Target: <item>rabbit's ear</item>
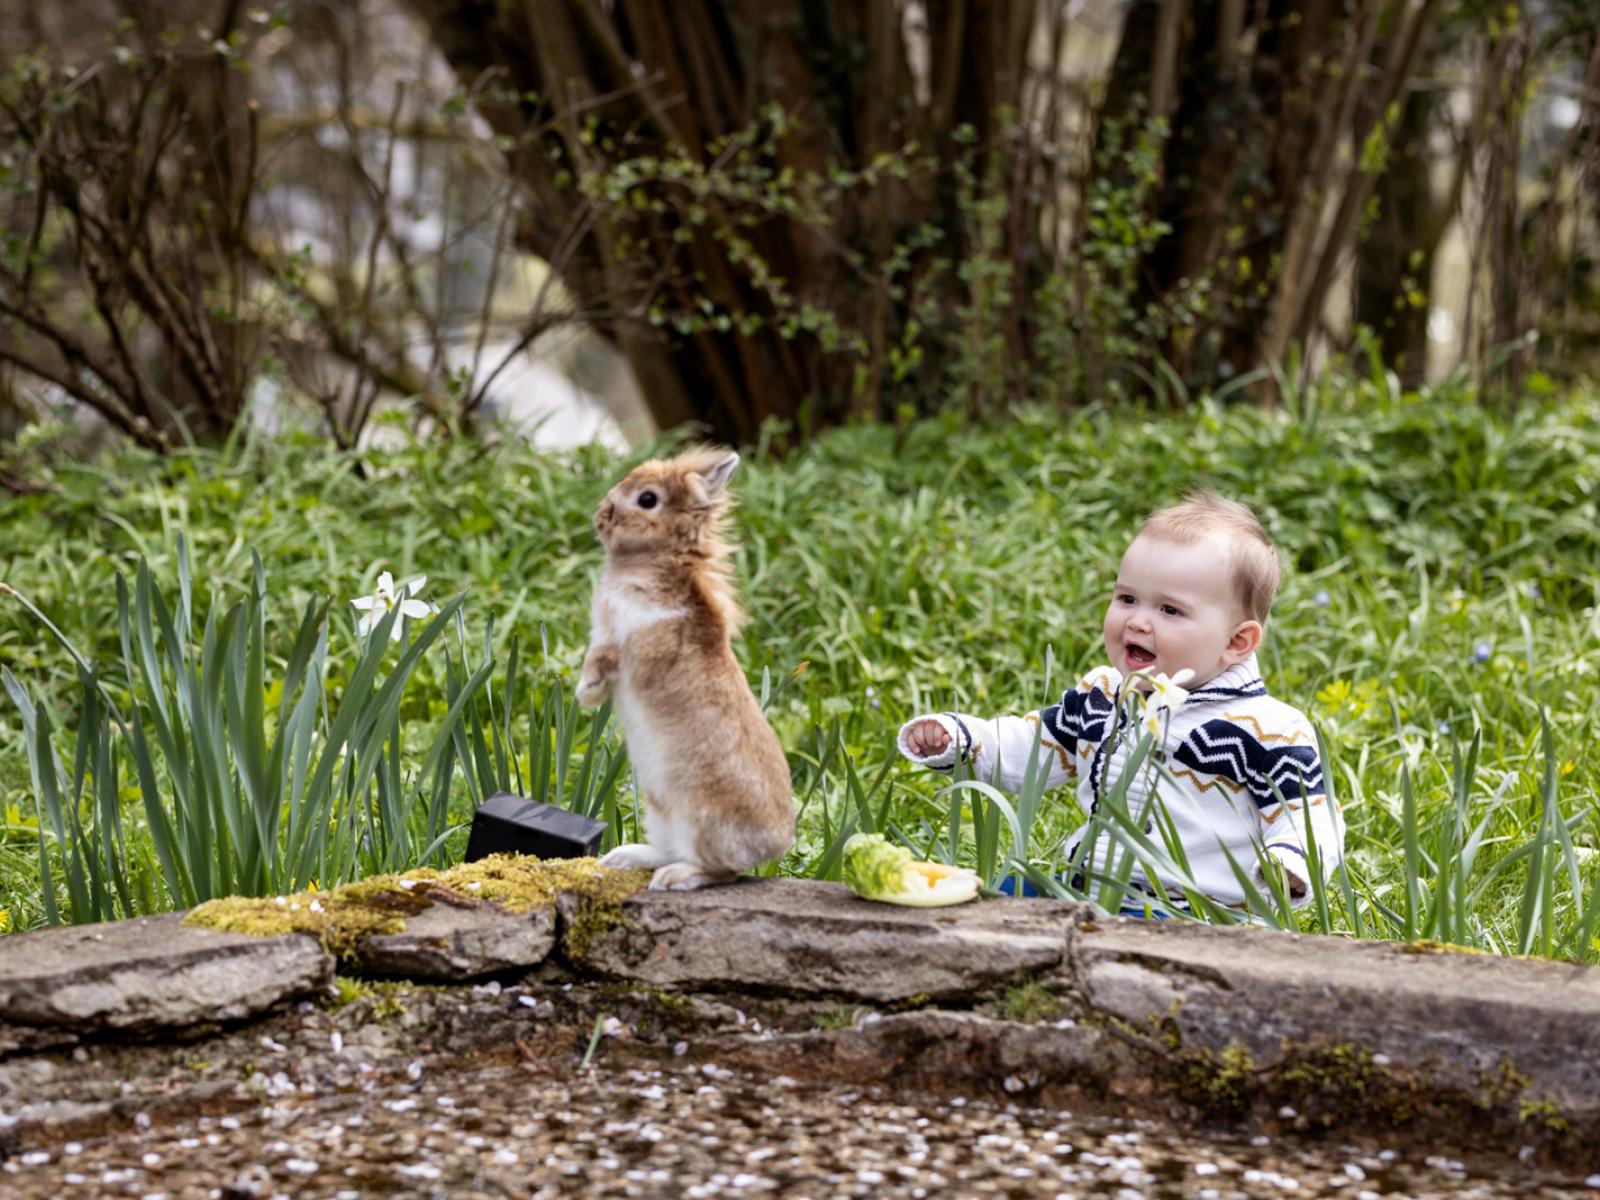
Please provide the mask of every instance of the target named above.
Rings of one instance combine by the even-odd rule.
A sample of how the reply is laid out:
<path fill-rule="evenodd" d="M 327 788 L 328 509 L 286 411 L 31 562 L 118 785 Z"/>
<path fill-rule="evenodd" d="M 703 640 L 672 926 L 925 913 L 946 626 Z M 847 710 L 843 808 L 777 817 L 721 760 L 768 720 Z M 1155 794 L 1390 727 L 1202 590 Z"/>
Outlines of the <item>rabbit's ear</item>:
<path fill-rule="evenodd" d="M 732 474 L 741 461 L 738 452 L 730 450 L 723 455 L 714 460 L 705 468 L 698 472 L 703 480 L 708 500 L 713 502 L 721 498 Z"/>

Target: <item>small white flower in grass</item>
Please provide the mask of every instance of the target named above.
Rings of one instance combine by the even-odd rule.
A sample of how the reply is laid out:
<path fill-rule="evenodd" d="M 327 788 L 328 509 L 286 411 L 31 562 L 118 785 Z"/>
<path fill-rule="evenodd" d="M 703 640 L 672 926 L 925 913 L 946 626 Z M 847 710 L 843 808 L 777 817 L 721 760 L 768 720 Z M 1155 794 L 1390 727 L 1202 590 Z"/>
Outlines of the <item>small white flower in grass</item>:
<path fill-rule="evenodd" d="M 420 576 L 401 584 L 397 593 L 392 574 L 386 571 L 380 574 L 372 595 L 359 597 L 351 601 L 352 606 L 364 614 L 357 621 L 357 636 L 366 637 L 379 625 L 389 612 L 398 607 L 405 618 L 420 619 L 437 612 L 437 607 L 425 601 L 415 598 L 427 582 L 427 576 Z M 391 630 L 391 640 L 399 640 L 402 634 L 403 621 L 397 619 Z"/>
<path fill-rule="evenodd" d="M 1162 737 L 1165 719 L 1163 710 L 1170 714 L 1181 708 L 1190 694 L 1182 685 L 1195 674 L 1191 668 L 1182 668 L 1169 678 L 1165 673 L 1158 673 L 1148 678 L 1150 689 L 1144 700 L 1142 719 L 1146 728 L 1153 736 Z"/>

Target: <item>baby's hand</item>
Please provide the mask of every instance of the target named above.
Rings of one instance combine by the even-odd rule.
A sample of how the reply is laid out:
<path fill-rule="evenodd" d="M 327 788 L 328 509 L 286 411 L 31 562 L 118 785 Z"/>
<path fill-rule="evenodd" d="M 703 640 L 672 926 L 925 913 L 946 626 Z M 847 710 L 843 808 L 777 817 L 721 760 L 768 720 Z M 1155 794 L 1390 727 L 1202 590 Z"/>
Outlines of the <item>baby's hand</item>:
<path fill-rule="evenodd" d="M 911 751 L 920 757 L 932 757 L 945 753 L 951 742 L 951 737 L 940 722 L 932 719 L 923 719 L 912 724 L 906 733 L 906 744 Z"/>

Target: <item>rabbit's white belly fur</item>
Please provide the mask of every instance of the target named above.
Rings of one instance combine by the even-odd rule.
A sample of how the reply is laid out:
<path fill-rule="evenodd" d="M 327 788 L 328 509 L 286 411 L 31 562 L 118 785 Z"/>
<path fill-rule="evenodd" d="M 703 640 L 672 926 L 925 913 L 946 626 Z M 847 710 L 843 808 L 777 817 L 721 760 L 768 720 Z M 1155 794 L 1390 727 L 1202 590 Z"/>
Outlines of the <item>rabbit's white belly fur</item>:
<path fill-rule="evenodd" d="M 612 689 L 613 702 L 642 798 L 653 797 L 657 804 L 645 806 L 646 841 L 674 861 L 695 861 L 695 833 L 693 825 L 678 812 L 670 776 L 671 762 L 666 741 L 654 727 L 649 709 L 632 691 L 625 667 Z M 601 588 L 596 595 L 592 613 L 591 643 L 621 645 L 634 633 L 653 624 L 683 616 L 685 610 L 655 604 L 633 588 L 625 584 Z"/>
<path fill-rule="evenodd" d="M 646 841 L 674 861 L 693 860 L 695 842 L 693 825 L 678 815 L 679 809 L 671 793 L 670 764 L 665 745 L 651 722 L 647 706 L 638 701 L 624 679 L 615 688 L 613 694 L 617 715 L 635 774 L 641 798 L 655 798 L 656 804 L 645 804 Z"/>
<path fill-rule="evenodd" d="M 695 829 L 677 807 L 645 806 L 646 841 L 673 861 L 699 862 L 695 840 Z"/>

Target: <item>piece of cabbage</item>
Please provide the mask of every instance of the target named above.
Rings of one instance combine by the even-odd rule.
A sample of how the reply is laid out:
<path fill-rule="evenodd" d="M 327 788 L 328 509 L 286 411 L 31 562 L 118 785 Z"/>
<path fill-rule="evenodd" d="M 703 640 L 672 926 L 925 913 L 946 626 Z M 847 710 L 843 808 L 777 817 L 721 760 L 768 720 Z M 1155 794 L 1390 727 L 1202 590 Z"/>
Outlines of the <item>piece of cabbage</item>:
<path fill-rule="evenodd" d="M 856 894 L 866 899 L 915 907 L 933 907 L 957 904 L 974 899 L 981 883 L 975 872 L 966 869 L 912 859 L 910 850 L 891 843 L 882 834 L 857 833 L 846 842 L 843 854 L 843 870 L 845 881 Z"/>

